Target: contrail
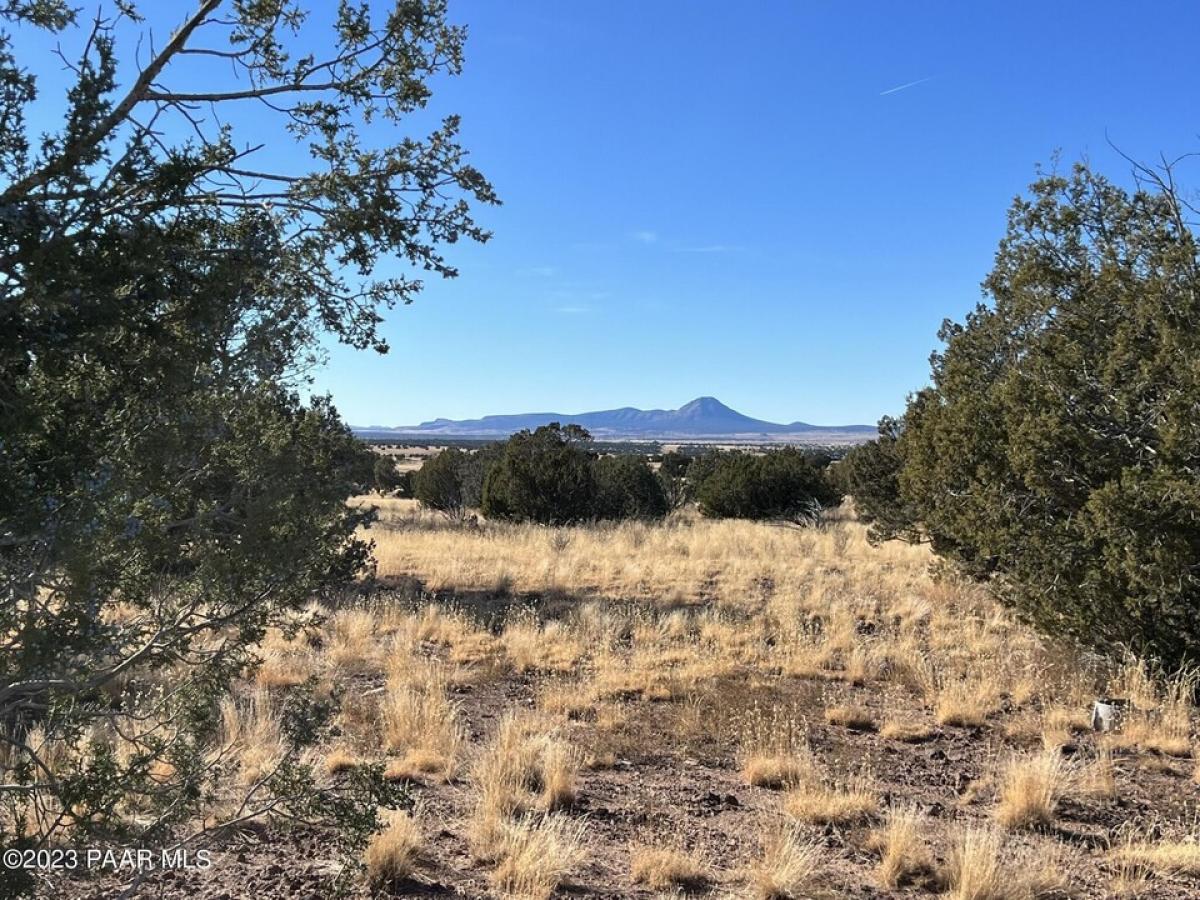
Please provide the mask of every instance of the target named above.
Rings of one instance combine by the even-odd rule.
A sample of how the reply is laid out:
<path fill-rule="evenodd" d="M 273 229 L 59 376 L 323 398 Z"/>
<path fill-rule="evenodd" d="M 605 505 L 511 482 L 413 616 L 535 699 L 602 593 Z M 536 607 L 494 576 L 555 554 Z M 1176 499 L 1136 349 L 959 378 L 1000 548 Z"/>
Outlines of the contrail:
<path fill-rule="evenodd" d="M 879 96 L 883 96 L 895 93 L 924 83 L 932 79 L 932 76 L 914 81 L 894 87 L 888 89 L 880 92 Z"/>

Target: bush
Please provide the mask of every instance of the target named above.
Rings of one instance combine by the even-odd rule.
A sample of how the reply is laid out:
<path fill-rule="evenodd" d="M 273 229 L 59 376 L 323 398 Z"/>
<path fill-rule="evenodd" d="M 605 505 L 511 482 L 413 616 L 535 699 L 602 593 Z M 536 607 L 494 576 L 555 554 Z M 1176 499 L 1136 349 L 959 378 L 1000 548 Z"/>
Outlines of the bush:
<path fill-rule="evenodd" d="M 443 513 L 451 518 L 462 518 L 469 507 L 467 492 L 464 485 L 464 475 L 469 463 L 469 454 L 455 448 L 448 448 L 427 459 L 413 477 L 413 494 L 423 506 Z"/>
<path fill-rule="evenodd" d="M 577 426 L 552 423 L 532 432 L 524 430 L 511 437 L 504 445 L 495 464 L 488 467 L 483 481 L 482 508 L 487 517 L 552 524 L 569 524 L 594 518 L 597 491 L 592 454 L 579 445 L 590 440 L 589 432 Z"/>
<path fill-rule="evenodd" d="M 915 529 L 963 571 L 992 581 L 1006 600 L 1041 629 L 1110 651 L 1122 643 L 1172 666 L 1200 662 L 1200 416 L 1200 270 L 1195 237 L 1179 213 L 1183 205 L 1166 177 L 1131 194 L 1078 165 L 1069 177 L 1046 176 L 1032 186 L 1032 197 L 1016 200 L 986 288 L 992 302 L 977 307 L 964 324 L 943 325 L 944 352 L 933 357 L 932 385 L 911 398 L 895 448 L 902 460 L 893 531 Z"/>
<path fill-rule="evenodd" d="M 677 509 L 684 505 L 691 497 L 691 488 L 688 476 L 694 458 L 677 451 L 672 451 L 660 456 L 660 466 L 657 474 L 663 490 L 669 509 Z"/>
<path fill-rule="evenodd" d="M 618 455 L 599 458 L 595 462 L 596 502 L 595 517 L 605 519 L 650 519 L 661 518 L 668 512 L 669 504 L 663 485 L 642 456 Z"/>
<path fill-rule="evenodd" d="M 823 508 L 838 503 L 841 497 L 823 473 L 828 460 L 788 447 L 757 455 L 741 452 L 719 452 L 706 461 L 704 457 L 692 467 L 708 471 L 696 488 L 701 514 L 709 517 L 762 519 L 775 518 L 809 518 Z"/>
<path fill-rule="evenodd" d="M 916 537 L 912 527 L 915 515 L 913 509 L 901 499 L 899 482 L 902 460 L 898 445 L 898 439 L 903 427 L 903 421 L 886 417 L 879 422 L 879 438 L 851 449 L 844 458 L 831 466 L 830 473 L 843 492 L 853 497 L 858 518 L 869 526 L 868 536 L 873 541 L 900 536 Z"/>
<path fill-rule="evenodd" d="M 381 494 L 397 493 L 404 494 L 406 488 L 411 488 L 411 481 L 407 472 L 399 472 L 396 463 L 396 457 L 385 454 L 377 454 L 373 464 L 373 484 L 376 491 Z"/>

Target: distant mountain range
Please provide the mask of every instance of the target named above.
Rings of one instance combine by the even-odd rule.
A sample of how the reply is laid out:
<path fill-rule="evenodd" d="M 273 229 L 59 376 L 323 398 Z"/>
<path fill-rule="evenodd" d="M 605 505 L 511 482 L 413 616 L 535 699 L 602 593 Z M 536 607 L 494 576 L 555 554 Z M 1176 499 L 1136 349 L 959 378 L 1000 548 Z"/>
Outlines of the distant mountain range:
<path fill-rule="evenodd" d="M 373 426 L 354 429 L 360 436 L 372 438 L 502 438 L 524 429 L 533 429 L 552 422 L 580 424 L 598 439 L 717 441 L 764 441 L 806 443 L 856 443 L 870 438 L 877 430 L 868 425 L 820 426 L 797 421 L 789 424 L 774 423 L 749 417 L 734 410 L 712 397 L 700 397 L 675 410 L 643 410 L 631 407 L 575 414 L 547 412 L 489 416 L 467 420 L 436 419 L 413 426 Z"/>

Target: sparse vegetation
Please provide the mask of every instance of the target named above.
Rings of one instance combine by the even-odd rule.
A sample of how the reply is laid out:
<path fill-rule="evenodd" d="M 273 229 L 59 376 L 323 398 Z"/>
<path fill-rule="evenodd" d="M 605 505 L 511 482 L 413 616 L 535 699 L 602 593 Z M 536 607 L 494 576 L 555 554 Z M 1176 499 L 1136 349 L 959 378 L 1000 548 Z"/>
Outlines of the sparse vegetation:
<path fill-rule="evenodd" d="M 854 450 L 816 442 L 857 439 L 863 428 L 771 424 L 701 398 L 674 412 L 625 409 L 574 417 L 610 435 L 616 422 L 641 424 L 611 444 L 565 421 L 509 433 L 552 416 L 489 417 L 478 434 L 420 447 L 358 440 L 313 376 L 333 345 L 386 351 L 384 311 L 415 298 L 425 277 L 455 277 L 447 247 L 490 238 L 475 216 L 498 197 L 459 143 L 459 117 L 429 106 L 433 87 L 461 71 L 466 30 L 447 20 L 447 0 L 303 4 L 301 0 L 195 0 L 185 5 L 116 0 L 92 12 L 60 0 L 0 1 L 0 594 L 0 896 L 212 898 L 435 895 L 522 900 L 698 894 L 784 900 L 904 895 L 966 900 L 1200 896 L 1200 715 L 1200 281 L 1195 206 L 1166 162 L 1123 187 L 1083 165 L 1042 175 L 1012 206 L 981 305 L 942 328 L 929 383 Z M 653 207 L 681 186 L 648 170 L 626 184 L 600 166 L 592 179 L 613 193 L 603 230 L 563 229 L 540 266 L 533 242 L 514 242 L 502 267 L 531 276 L 524 302 L 593 326 L 602 352 L 621 326 L 681 372 L 713 364 L 692 346 L 692 318 L 656 273 L 689 263 L 701 308 L 742 285 L 708 273 L 721 259 L 777 274 L 788 266 Z M 601 59 L 607 75 L 562 122 L 588 122 L 595 153 L 718 145 L 744 134 L 771 164 L 769 128 L 687 129 L 654 144 L 611 124 L 662 120 L 640 108 L 611 122 L 596 115 L 626 60 L 586 52 L 575 29 L 523 31 L 498 12 L 508 32 L 491 43 L 553 52 L 522 66 L 571 99 L 548 60 Z M 480 357 L 520 332 L 522 359 L 578 365 L 582 347 L 565 318 L 529 335 L 498 312 Z M 708 30 L 775 63 L 778 46 L 745 40 L 736 4 L 678 30 L 690 40 Z M 604 323 L 598 301 L 619 289 L 599 279 L 619 243 L 646 254 Z M 662 104 L 695 78 L 651 78 L 628 69 Z M 880 92 L 867 120 L 899 91 L 950 84 L 931 75 Z M 419 433 L 457 435 L 476 426 L 438 419 Z M 721 348 L 734 364 L 749 335 L 732 330 Z M 525 106 L 485 117 L 519 128 Z M 722 49 L 717 81 L 745 60 Z M 833 330 L 805 309 L 813 341 Z M 620 39 L 642 35 L 622 10 Z M 751 234 L 737 215 L 723 231 Z"/>
<path fill-rule="evenodd" d="M 1068 875 L 1081 897 L 1099 896 L 1114 885 L 1196 878 L 1183 863 L 1188 812 L 1172 806 L 1162 780 L 1183 784 L 1185 773 L 1161 771 L 1166 739 L 1190 736 L 1196 720 L 1185 678 L 1164 679 L 1134 658 L 1086 676 L 970 582 L 930 578 L 927 548 L 868 542 L 866 528 L 839 513 L 820 530 L 682 515 L 655 524 L 633 521 L 555 527 L 489 521 L 469 530 L 402 499 L 387 499 L 371 528 L 382 585 L 360 601 L 304 609 L 298 631 L 272 630 L 260 646 L 269 666 L 251 672 L 223 707 L 222 746 L 238 784 L 251 785 L 290 755 L 297 696 L 305 699 L 314 775 L 336 793 L 374 774 L 418 795 L 425 813 L 387 812 L 364 860 L 368 882 L 381 885 L 428 877 L 444 881 L 450 853 L 473 859 L 469 893 L 543 897 L 586 872 L 585 856 L 625 879 L 618 891 L 670 891 L 715 885 L 764 897 L 813 897 L 823 883 L 921 892 L 945 886 L 953 897 L 1054 898 Z M 1070 826 L 1105 841 L 1112 800 L 1131 787 L 1158 801 L 1172 838 L 1146 831 L 1102 859 L 1060 849 L 1054 835 L 1063 803 L 1071 802 Z M 1103 693 L 1132 697 L 1124 729 L 1099 736 L 1084 728 L 1090 697 Z M 33 735 L 41 755 L 60 767 L 66 759 L 45 735 Z M 646 841 L 642 814 L 672 839 L 662 847 Z M 445 829 L 408 827 L 436 816 Z"/>
<path fill-rule="evenodd" d="M 752 862 L 749 872 L 749 880 L 753 896 L 761 900 L 801 900 L 816 883 L 820 875 L 821 851 L 820 843 L 815 838 L 806 838 L 798 829 L 782 827 L 768 834 L 760 855 Z"/>
<path fill-rule="evenodd" d="M 674 888 L 700 888 L 708 880 L 707 869 L 684 851 L 667 847 L 640 847 L 632 850 L 630 866 L 632 879 L 637 884 L 643 884 L 654 890 L 664 891 Z"/>
<path fill-rule="evenodd" d="M 420 859 L 423 843 L 420 824 L 414 816 L 405 811 L 384 811 L 382 818 L 383 826 L 381 831 L 372 837 L 364 852 L 364 862 L 368 878 L 377 887 L 390 887 L 410 877 L 413 873 Z"/>
<path fill-rule="evenodd" d="M 885 825 L 875 836 L 873 842 L 881 854 L 878 874 L 880 885 L 886 889 L 895 889 L 933 872 L 933 860 L 923 835 L 924 830 L 919 812 L 911 806 L 896 807 L 889 811 Z"/>
<path fill-rule="evenodd" d="M 1066 792 L 1071 774 L 1058 750 L 1047 750 L 1033 756 L 1014 758 L 1007 763 L 1001 778 L 996 817 L 1001 824 L 1010 828 L 1026 828 L 1049 825 L 1053 823 L 1058 802 Z"/>
<path fill-rule="evenodd" d="M 490 879 L 502 892 L 523 900 L 546 900 L 558 886 L 579 864 L 583 856 L 582 843 L 585 823 L 560 816 L 548 816 L 538 819 L 524 817 L 503 826 L 496 866 Z"/>

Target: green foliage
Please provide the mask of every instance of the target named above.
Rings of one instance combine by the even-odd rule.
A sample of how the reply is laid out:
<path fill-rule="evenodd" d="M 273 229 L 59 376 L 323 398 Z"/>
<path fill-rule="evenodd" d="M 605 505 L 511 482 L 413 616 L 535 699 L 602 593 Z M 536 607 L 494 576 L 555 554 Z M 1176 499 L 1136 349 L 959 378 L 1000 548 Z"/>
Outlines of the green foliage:
<path fill-rule="evenodd" d="M 501 456 L 503 448 L 502 444 L 491 444 L 472 451 L 450 447 L 427 459 L 413 476 L 413 494 L 425 507 L 442 512 L 451 518 L 462 519 L 469 509 L 478 509 L 482 506 L 483 485 L 487 471 Z"/>
<path fill-rule="evenodd" d="M 482 507 L 483 489 L 488 470 L 499 461 L 504 451 L 504 443 L 493 442 L 466 453 L 458 467 L 458 474 L 465 505 L 469 508 L 478 509 Z"/>
<path fill-rule="evenodd" d="M 868 537 L 873 541 L 896 537 L 918 538 L 918 532 L 913 530 L 915 511 L 900 498 L 899 476 L 903 464 L 897 441 L 903 429 L 903 421 L 886 417 L 879 422 L 879 436 L 874 440 L 854 447 L 830 468 L 831 475 L 844 493 L 853 497 L 858 518 L 869 525 Z"/>
<path fill-rule="evenodd" d="M 497 462 L 488 468 L 483 484 L 482 509 L 487 517 L 552 524 L 570 524 L 594 518 L 597 489 L 592 454 L 579 445 L 590 440 L 589 432 L 575 425 L 562 426 L 554 423 L 531 431 L 520 431 L 506 442 Z"/>
<path fill-rule="evenodd" d="M 403 473 L 398 470 L 395 457 L 387 454 L 377 454 L 373 464 L 372 480 L 375 490 L 381 494 L 397 493 L 403 496 L 406 488 L 411 489 L 410 479 L 406 476 L 410 473 Z"/>
<path fill-rule="evenodd" d="M 977 307 L 962 325 L 946 323 L 941 332 L 946 348 L 934 357 L 932 386 L 911 398 L 897 447 L 904 462 L 899 477 L 901 508 L 894 530 L 910 517 L 936 550 L 976 577 L 995 577 L 996 588 L 1025 616 L 1051 634 L 1065 635 L 1110 652 L 1123 643 L 1172 665 L 1200 662 L 1200 418 L 1200 281 L 1196 245 L 1170 178 L 1149 176 L 1133 194 L 1080 165 L 1068 176 L 1043 176 L 1010 210 L 1008 228 L 985 286 L 990 302 Z"/>
<path fill-rule="evenodd" d="M 661 455 L 658 476 L 669 509 L 673 510 L 682 507 L 691 497 L 691 488 L 688 476 L 694 457 L 675 451 L 671 451 Z"/>
<path fill-rule="evenodd" d="M 729 456 L 734 451 L 716 450 L 710 450 L 692 459 L 686 473 L 686 491 L 689 499 L 696 499 L 706 481 L 717 469 L 725 458 Z"/>
<path fill-rule="evenodd" d="M 822 509 L 840 502 L 840 494 L 825 477 L 824 470 L 829 460 L 789 447 L 758 454 L 739 452 L 718 452 L 693 464 L 692 470 L 704 478 L 697 484 L 697 497 L 701 513 L 708 517 L 762 519 L 777 518 L 812 520 Z"/>
<path fill-rule="evenodd" d="M 7 804 L 72 805 L 78 837 L 119 835 L 128 845 L 157 841 L 195 821 L 200 800 L 227 785 L 206 762 L 216 723 L 212 710 L 233 677 L 255 662 L 253 646 L 270 626 L 286 626 L 296 608 L 340 587 L 366 566 L 369 548 L 356 536 L 370 515 L 344 502 L 373 481 L 372 459 L 325 398 L 301 400 L 303 379 L 327 336 L 356 347 L 386 348 L 377 331 L 381 307 L 411 300 L 422 284 L 405 276 L 374 278 L 376 262 L 397 257 L 444 277 L 455 274 L 439 251 L 447 242 L 488 237 L 471 219 L 472 205 L 495 201 L 490 185 L 465 160 L 452 116 L 425 139 L 397 137 L 406 115 L 426 105 L 429 80 L 459 70 L 464 34 L 446 22 L 442 0 L 406 0 L 383 12 L 366 4 L 345 4 L 325 34 L 306 30 L 302 54 L 290 51 L 304 12 L 294 1 L 225 4 L 200 0 L 166 42 L 152 40 L 133 3 L 119 3 L 120 14 L 83 22 L 65 2 L 0 4 L 0 17 L 17 27 L 0 35 L 0 118 L 0 501 L 0 736 L 7 744 L 0 776 Z M 48 28 L 73 64 L 62 127 L 27 111 L 46 102 L 13 35 Z M 222 126 L 229 104 L 257 103 L 253 134 Z M 36 726 L 68 757 L 52 770 L 28 739 Z M 118 59 L 152 47 L 129 83 L 117 82 Z M 268 784 L 249 801 L 246 814 L 279 808 Z M 259 158 L 253 146 L 298 141 L 300 150 Z M 365 121 L 388 120 L 386 143 L 370 146 Z M 151 777 L 161 758 L 176 765 L 169 779 Z"/>
<path fill-rule="evenodd" d="M 462 478 L 462 473 L 469 453 L 450 447 L 426 459 L 413 478 L 414 496 L 426 507 L 443 513 L 452 518 L 461 518 L 467 508 L 467 501 Z"/>
<path fill-rule="evenodd" d="M 682 477 L 686 476 L 694 458 L 678 451 L 671 451 L 661 455 L 660 466 L 660 471 L 671 477 Z"/>
<path fill-rule="evenodd" d="M 602 519 L 654 519 L 663 517 L 669 510 L 668 499 L 662 484 L 644 457 L 629 455 L 604 456 L 594 461 L 596 490 L 595 517 Z"/>

